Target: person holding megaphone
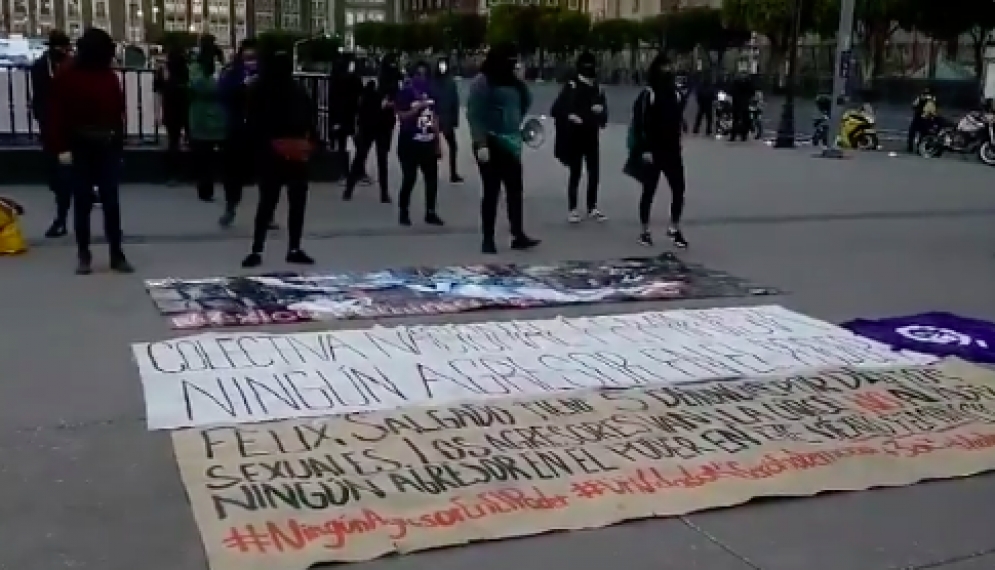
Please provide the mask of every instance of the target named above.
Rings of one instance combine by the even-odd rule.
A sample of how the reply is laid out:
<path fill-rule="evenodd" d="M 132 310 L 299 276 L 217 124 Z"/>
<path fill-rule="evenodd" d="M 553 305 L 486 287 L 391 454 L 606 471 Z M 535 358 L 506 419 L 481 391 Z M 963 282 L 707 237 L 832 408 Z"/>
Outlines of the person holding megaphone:
<path fill-rule="evenodd" d="M 497 43 L 489 50 L 481 67 L 481 71 L 470 86 L 467 101 L 467 118 L 474 152 L 482 180 L 483 194 L 481 205 L 482 251 L 488 254 L 496 254 L 495 225 L 499 198 L 503 185 L 506 195 L 506 206 L 512 238 L 511 248 L 518 250 L 530 249 L 541 243 L 524 232 L 524 190 L 521 154 L 524 143 L 521 130 L 523 120 L 532 103 L 532 96 L 527 86 L 518 76 L 519 65 L 517 49 L 510 43 Z"/>

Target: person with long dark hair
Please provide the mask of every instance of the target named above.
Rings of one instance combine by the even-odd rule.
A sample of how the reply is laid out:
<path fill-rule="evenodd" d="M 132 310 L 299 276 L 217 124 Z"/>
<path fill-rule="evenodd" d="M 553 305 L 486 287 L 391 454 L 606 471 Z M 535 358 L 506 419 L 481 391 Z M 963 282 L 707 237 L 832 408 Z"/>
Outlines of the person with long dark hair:
<path fill-rule="evenodd" d="M 503 186 L 506 197 L 506 206 L 512 238 L 511 249 L 523 250 L 535 247 L 541 241 L 529 237 L 524 230 L 524 187 L 521 157 L 522 147 L 521 124 L 532 103 L 532 96 L 527 86 L 517 75 L 519 65 L 517 49 L 510 43 L 497 43 L 489 50 L 478 75 L 470 85 L 467 101 L 467 118 L 475 156 L 482 180 L 483 194 L 481 203 L 482 251 L 489 254 L 496 254 L 495 229 L 498 204 Z"/>
<path fill-rule="evenodd" d="M 168 52 L 165 64 L 156 74 L 154 80 L 154 90 L 157 96 L 157 121 L 165 128 L 167 135 L 166 167 L 170 183 L 176 183 L 180 177 L 181 167 L 181 148 L 182 138 L 187 129 L 189 97 L 188 95 L 189 77 L 188 61 L 184 50 L 180 48 L 173 48 Z"/>
<path fill-rule="evenodd" d="M 120 79 L 112 67 L 116 47 L 112 38 L 103 30 L 91 28 L 86 30 L 77 43 L 77 55 L 72 64 L 53 79 L 48 121 L 51 148 L 57 155 L 60 164 L 71 168 L 74 208 L 74 230 L 78 251 L 77 274 L 89 274 L 92 270 L 90 219 L 96 189 L 103 206 L 105 236 L 110 250 L 110 268 L 116 272 L 129 273 L 134 270 L 123 253 L 119 188 L 121 155 L 125 133 L 125 99 Z"/>
<path fill-rule="evenodd" d="M 248 144 L 247 119 L 246 115 L 248 106 L 247 95 L 258 76 L 259 69 L 256 39 L 249 38 L 242 41 L 230 66 L 223 71 L 219 83 L 220 94 L 226 117 L 226 129 L 222 151 L 225 209 L 219 221 L 221 227 L 229 227 L 234 221 L 237 209 L 242 199 L 244 186 L 250 183 L 254 174 L 254 167 L 252 151 Z M 271 223 L 271 229 L 276 226 Z"/>
<path fill-rule="evenodd" d="M 639 208 L 641 228 L 639 243 L 646 246 L 652 246 L 653 242 L 650 230 L 650 216 L 653 202 L 661 174 L 666 178 L 671 190 L 670 224 L 667 233 L 676 247 L 685 248 L 689 245 L 680 228 L 685 202 L 685 175 L 682 157 L 681 139 L 682 135 L 682 115 L 680 99 L 670 63 L 664 54 L 659 54 L 652 61 L 647 72 L 647 86 L 635 100 L 629 132 L 629 156 L 625 166 L 625 173 L 637 179 L 642 187 Z"/>
<path fill-rule="evenodd" d="M 212 202 L 214 198 L 214 189 L 218 160 L 222 155 L 227 129 L 227 117 L 219 86 L 219 80 L 221 76 L 221 63 L 218 58 L 219 53 L 212 37 L 204 35 L 201 39 L 195 59 L 189 68 L 189 88 L 188 127 L 193 167 L 198 197 L 205 202 Z"/>
<path fill-rule="evenodd" d="M 316 123 L 316 110 L 312 100 L 294 79 L 292 58 L 284 52 L 268 55 L 262 66 L 259 78 L 249 91 L 246 112 L 248 140 L 255 151 L 258 173 L 260 197 L 255 219 L 251 252 L 242 262 L 243 267 L 255 267 L 261 264 L 266 237 L 284 186 L 287 190 L 288 208 L 287 226 L 289 245 L 285 261 L 297 264 L 313 264 L 314 260 L 301 249 L 308 190 L 308 163 L 313 149 L 319 139 Z"/>
<path fill-rule="evenodd" d="M 377 94 L 380 106 L 380 111 L 377 121 L 367 133 L 361 137 L 347 179 L 343 199 L 351 201 L 356 185 L 364 174 L 367 157 L 371 148 L 375 147 L 377 167 L 378 184 L 380 189 L 380 198 L 382 203 L 391 203 L 388 182 L 388 158 L 396 122 L 395 100 L 401 85 L 402 77 L 397 56 L 393 54 L 388 54 L 383 57 L 377 83 Z"/>
<path fill-rule="evenodd" d="M 67 182 L 66 169 L 58 164 L 57 155 L 48 148 L 46 132 L 48 128 L 48 111 L 50 103 L 51 87 L 54 76 L 70 61 L 71 43 L 70 38 L 61 30 L 54 30 L 49 33 L 48 50 L 32 64 L 30 71 L 31 83 L 31 108 L 32 114 L 38 124 L 42 138 L 43 152 L 45 156 L 48 187 L 55 197 L 56 211 L 55 218 L 44 236 L 51 238 L 61 237 L 67 235 L 67 221 L 72 201 L 72 189 Z"/>
<path fill-rule="evenodd" d="M 605 221 L 608 217 L 598 209 L 598 191 L 600 172 L 600 131 L 607 126 L 607 101 L 603 90 L 597 81 L 596 60 L 592 52 L 584 52 L 577 58 L 576 75 L 565 83 L 551 110 L 555 125 L 554 156 L 568 168 L 569 174 L 567 189 L 568 203 L 568 223 L 578 223 L 583 219 L 578 208 L 578 193 L 582 171 L 586 165 L 587 174 L 586 211 L 587 217 L 599 221 Z"/>
<path fill-rule="evenodd" d="M 411 226 L 409 207 L 412 193 L 420 170 L 423 179 L 425 195 L 425 209 L 424 220 L 427 224 L 440 226 L 444 223 L 437 213 L 438 177 L 438 161 L 441 154 L 439 125 L 434 94 L 430 92 L 429 74 L 431 70 L 426 62 L 417 62 L 410 80 L 399 92 L 396 101 L 396 110 L 399 121 L 398 147 L 397 151 L 402 173 L 402 179 L 399 197 L 399 224 L 406 226 Z"/>

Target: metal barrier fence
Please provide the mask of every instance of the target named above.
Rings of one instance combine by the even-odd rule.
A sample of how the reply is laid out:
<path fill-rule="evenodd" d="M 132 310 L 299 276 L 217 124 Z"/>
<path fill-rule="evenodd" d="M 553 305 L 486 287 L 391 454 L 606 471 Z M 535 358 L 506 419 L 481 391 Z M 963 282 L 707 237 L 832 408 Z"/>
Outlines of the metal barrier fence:
<path fill-rule="evenodd" d="M 30 103 L 32 95 L 29 69 L 7 67 L 0 69 L 0 146 L 29 146 L 39 144 L 39 127 L 32 114 Z M 130 146 L 157 146 L 165 144 L 166 133 L 162 126 L 158 124 L 156 110 L 156 96 L 153 89 L 154 69 L 119 69 L 126 100 L 126 119 L 127 141 Z M 317 107 L 319 130 L 323 142 L 328 142 L 328 112 L 329 76 L 321 74 L 299 73 L 295 77 L 315 101 Z"/>

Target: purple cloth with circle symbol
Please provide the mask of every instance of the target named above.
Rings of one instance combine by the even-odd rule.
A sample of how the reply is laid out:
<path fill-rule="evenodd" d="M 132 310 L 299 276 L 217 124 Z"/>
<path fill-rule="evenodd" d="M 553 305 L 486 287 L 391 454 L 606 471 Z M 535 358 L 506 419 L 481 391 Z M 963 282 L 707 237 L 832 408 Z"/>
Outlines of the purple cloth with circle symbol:
<path fill-rule="evenodd" d="M 942 312 L 931 312 L 910 316 L 879 319 L 857 319 L 840 325 L 855 333 L 889 345 L 897 350 L 908 350 L 943 357 L 956 357 L 976 363 L 995 364 L 995 323 Z"/>

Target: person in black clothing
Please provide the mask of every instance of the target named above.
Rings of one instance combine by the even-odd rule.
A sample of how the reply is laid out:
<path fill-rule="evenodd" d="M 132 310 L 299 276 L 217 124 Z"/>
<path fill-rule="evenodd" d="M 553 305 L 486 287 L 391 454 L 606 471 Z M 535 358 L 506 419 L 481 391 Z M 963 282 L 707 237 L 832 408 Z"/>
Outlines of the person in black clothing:
<path fill-rule="evenodd" d="M 712 134 L 714 117 L 714 107 L 716 96 L 716 89 L 710 77 L 702 77 L 702 79 L 695 91 L 697 110 L 693 130 L 693 134 L 699 134 L 703 119 L 705 123 L 705 133 L 708 137 Z"/>
<path fill-rule="evenodd" d="M 683 74 L 675 77 L 675 85 L 678 93 L 681 116 L 681 127 L 683 133 L 687 133 L 689 130 L 686 114 L 687 104 L 689 100 L 690 90 L 687 76 Z"/>
<path fill-rule="evenodd" d="M 363 85 L 356 68 L 356 63 L 354 54 L 341 54 L 333 69 L 331 79 L 331 88 L 329 96 L 329 110 L 331 114 L 332 141 L 341 173 L 347 174 L 350 164 L 348 148 L 348 141 L 350 137 L 354 137 L 354 145 L 358 146 L 355 140 L 358 105 Z"/>
<path fill-rule="evenodd" d="M 218 222 L 223 227 L 230 227 L 234 222 L 238 206 L 242 200 L 244 186 L 250 184 L 255 174 L 252 158 L 252 149 L 247 146 L 248 137 L 247 127 L 248 91 L 258 78 L 259 68 L 256 39 L 249 38 L 242 41 L 231 64 L 223 70 L 219 84 L 220 94 L 226 113 L 226 132 L 222 152 L 225 204 L 225 210 Z M 271 229 L 275 229 L 277 224 L 271 224 Z"/>
<path fill-rule="evenodd" d="M 603 90 L 596 80 L 596 59 L 592 53 L 584 52 L 578 57 L 576 75 L 573 79 L 567 81 L 550 110 L 555 126 L 554 156 L 569 169 L 567 193 L 568 197 L 568 222 L 579 223 L 582 219 L 578 207 L 578 189 L 583 166 L 587 166 L 587 183 L 586 206 L 588 217 L 603 222 L 608 218 L 598 209 L 598 190 L 600 170 L 600 149 L 599 142 L 600 130 L 606 127 L 608 118 L 606 97 Z"/>
<path fill-rule="evenodd" d="M 397 56 L 389 53 L 383 59 L 377 83 L 377 94 L 380 109 L 377 120 L 372 124 L 368 135 L 361 136 L 352 165 L 349 172 L 343 197 L 344 200 L 351 200 L 356 185 L 363 175 L 367 157 L 371 148 L 375 146 L 377 165 L 377 172 L 381 202 L 387 204 L 392 203 L 388 187 L 388 157 L 391 145 L 396 118 L 394 106 L 394 102 L 401 85 L 402 77 Z"/>
<path fill-rule="evenodd" d="M 31 87 L 31 107 L 32 113 L 39 126 L 45 155 L 48 185 L 55 197 L 56 205 L 56 212 L 54 220 L 45 235 L 50 238 L 61 237 L 67 235 L 67 218 L 72 202 L 72 190 L 66 175 L 66 169 L 60 166 L 56 155 L 49 147 L 46 140 L 47 121 L 52 79 L 61 66 L 68 61 L 71 48 L 70 38 L 58 29 L 49 33 L 48 48 L 45 53 L 34 62 L 30 69 Z"/>
<path fill-rule="evenodd" d="M 157 95 L 158 121 L 166 130 L 167 136 L 166 166 L 171 184 L 179 179 L 181 167 L 181 142 L 187 127 L 189 98 L 188 88 L 189 80 L 188 62 L 184 50 L 176 47 L 168 52 L 166 63 L 156 74 L 154 80 L 154 90 Z"/>
<path fill-rule="evenodd" d="M 732 88 L 732 103 L 733 125 L 730 140 L 734 142 L 739 135 L 745 143 L 748 138 L 751 129 L 749 108 L 750 102 L 755 95 L 756 91 L 751 78 L 747 74 L 743 73 L 738 76 L 733 83 Z"/>
<path fill-rule="evenodd" d="M 653 242 L 650 230 L 650 215 L 661 172 L 671 187 L 670 223 L 667 232 L 676 247 L 685 248 L 689 245 L 680 228 L 685 199 L 685 176 L 682 157 L 681 140 L 682 133 L 679 96 L 674 83 L 674 75 L 665 56 L 661 53 L 653 60 L 647 72 L 648 87 L 637 98 L 634 104 L 632 123 L 630 127 L 630 143 L 629 156 L 625 166 L 625 172 L 639 181 L 643 185 L 638 209 L 642 229 L 638 240 L 642 245 L 652 246 Z"/>
<path fill-rule="evenodd" d="M 255 151 L 260 195 L 255 219 L 251 253 L 242 262 L 243 267 L 255 267 L 261 264 L 263 251 L 268 230 L 278 204 L 282 187 L 287 187 L 288 208 L 288 250 L 286 262 L 298 264 L 313 264 L 314 260 L 301 249 L 301 245 L 308 190 L 308 162 L 311 150 L 318 140 L 316 121 L 316 110 L 312 101 L 302 87 L 293 79 L 293 59 L 283 51 L 270 56 L 263 65 L 259 79 L 249 90 L 246 111 L 246 125 L 250 147 Z"/>
<path fill-rule="evenodd" d="M 907 141 L 907 150 L 910 154 L 914 152 L 919 138 L 923 133 L 928 123 L 926 110 L 927 106 L 931 104 L 934 111 L 936 102 L 935 98 L 929 86 L 926 86 L 923 90 L 920 95 L 915 98 L 912 103 L 912 107 L 913 115 L 908 132 Z"/>

